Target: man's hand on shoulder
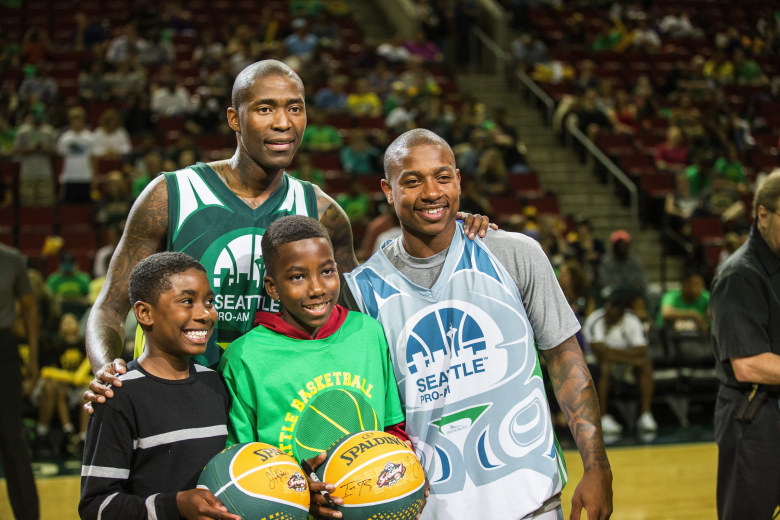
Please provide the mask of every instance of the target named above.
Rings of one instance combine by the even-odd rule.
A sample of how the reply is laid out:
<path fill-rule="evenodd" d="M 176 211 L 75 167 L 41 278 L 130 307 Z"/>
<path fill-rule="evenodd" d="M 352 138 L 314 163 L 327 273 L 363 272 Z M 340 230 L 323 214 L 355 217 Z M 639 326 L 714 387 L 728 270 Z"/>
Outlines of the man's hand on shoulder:
<path fill-rule="evenodd" d="M 84 400 L 87 401 L 84 405 L 84 410 L 91 414 L 95 411 L 91 403 L 104 403 L 106 400 L 114 397 L 114 392 L 107 385 L 121 387 L 122 383 L 118 376 L 126 373 L 126 364 L 124 360 L 120 359 L 115 359 L 111 363 L 107 363 L 96 372 L 95 377 L 89 384 L 89 390 L 85 391 L 83 395 Z"/>
<path fill-rule="evenodd" d="M 481 238 L 485 238 L 488 228 L 495 230 L 499 229 L 497 225 L 490 222 L 489 217 L 483 215 L 458 212 L 455 217 L 459 220 L 463 220 L 463 229 L 468 238 L 473 240 L 477 235 Z"/>

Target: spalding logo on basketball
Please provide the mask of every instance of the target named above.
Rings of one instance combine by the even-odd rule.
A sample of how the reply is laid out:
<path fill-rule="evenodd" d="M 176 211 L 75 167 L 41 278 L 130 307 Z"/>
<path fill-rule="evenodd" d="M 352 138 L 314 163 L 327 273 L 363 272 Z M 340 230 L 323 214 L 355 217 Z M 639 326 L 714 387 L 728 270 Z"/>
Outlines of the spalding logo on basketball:
<path fill-rule="evenodd" d="M 301 469 L 291 457 L 280 450 L 268 444 L 257 442 L 234 445 L 215 455 L 201 473 L 197 487 L 207 489 L 220 499 L 230 512 L 249 520 L 307 520 L 310 503 L 310 495 L 307 481 Z"/>
<path fill-rule="evenodd" d="M 331 495 L 343 498 L 344 505 L 339 507 L 344 520 L 413 520 L 418 512 L 423 500 L 425 488 L 425 477 L 421 464 L 412 450 L 400 439 L 388 433 L 377 431 L 364 431 L 345 436 L 328 449 L 326 462 L 316 471 L 322 481 L 334 484 L 337 488 Z"/>

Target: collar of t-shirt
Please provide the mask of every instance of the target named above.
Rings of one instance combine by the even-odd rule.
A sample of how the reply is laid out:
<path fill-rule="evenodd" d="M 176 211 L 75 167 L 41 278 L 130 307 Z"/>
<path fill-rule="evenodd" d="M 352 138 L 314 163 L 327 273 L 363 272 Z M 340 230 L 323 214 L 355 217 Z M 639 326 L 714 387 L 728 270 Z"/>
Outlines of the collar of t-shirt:
<path fill-rule="evenodd" d="M 262 311 L 256 312 L 254 326 L 261 325 L 268 329 L 291 338 L 307 340 L 322 339 L 326 338 L 331 335 L 339 329 L 346 319 L 348 314 L 348 309 L 339 305 L 335 305 L 331 313 L 327 322 L 319 329 L 314 337 L 301 330 L 296 328 L 282 319 L 282 313 L 273 313 Z"/>

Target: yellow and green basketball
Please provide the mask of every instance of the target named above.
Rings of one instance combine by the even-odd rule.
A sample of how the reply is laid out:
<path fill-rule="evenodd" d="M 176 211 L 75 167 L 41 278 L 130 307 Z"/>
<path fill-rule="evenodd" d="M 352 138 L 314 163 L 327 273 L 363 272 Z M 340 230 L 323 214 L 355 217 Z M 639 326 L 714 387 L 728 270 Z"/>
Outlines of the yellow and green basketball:
<path fill-rule="evenodd" d="M 233 445 L 214 456 L 205 467 L 200 476 L 197 487 L 207 489 L 220 499 L 230 512 L 238 515 L 247 520 L 307 520 L 310 503 L 310 496 L 307 480 L 298 464 L 291 457 L 280 450 L 268 444 L 256 442 Z"/>
<path fill-rule="evenodd" d="M 418 512 L 424 498 L 425 480 L 423 469 L 416 455 L 402 440 L 388 433 L 377 431 L 364 431 L 345 436 L 328 449 L 326 461 L 317 470 L 317 475 L 322 481 L 334 484 L 337 489 L 330 495 L 342 498 L 345 504 L 338 508 L 345 520 L 413 520 Z"/>

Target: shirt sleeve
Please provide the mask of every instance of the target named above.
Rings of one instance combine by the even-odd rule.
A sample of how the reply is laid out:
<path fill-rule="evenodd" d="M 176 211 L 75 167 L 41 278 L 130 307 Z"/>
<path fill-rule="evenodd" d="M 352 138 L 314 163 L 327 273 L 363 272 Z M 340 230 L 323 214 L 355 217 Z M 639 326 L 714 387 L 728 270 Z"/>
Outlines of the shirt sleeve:
<path fill-rule="evenodd" d="M 228 419 L 228 425 L 227 446 L 240 443 L 259 441 L 256 427 L 257 423 L 257 403 L 249 370 L 239 353 L 243 350 L 240 345 L 234 342 L 223 356 L 219 366 L 219 370 L 224 378 L 230 399 L 230 405 Z"/>
<path fill-rule="evenodd" d="M 144 520 L 148 518 L 157 518 L 161 520 L 178 520 L 179 516 L 176 504 L 176 493 L 157 494 L 146 497 L 132 494 L 128 492 L 133 456 L 133 449 L 135 433 L 128 397 L 123 393 L 117 392 L 116 396 L 104 405 L 97 405 L 88 425 L 81 475 L 81 498 L 78 506 L 80 518 L 87 520 L 102 518 L 120 518 L 128 520 Z"/>
<path fill-rule="evenodd" d="M 558 346 L 579 331 L 580 324 L 568 303 L 561 289 L 552 266 L 538 242 L 522 234 L 499 231 L 489 232 L 484 242 L 512 277 L 516 284 L 533 330 L 537 347 L 544 350 Z"/>
<path fill-rule="evenodd" d="M 712 332 L 717 341 L 716 356 L 720 362 L 726 362 L 735 357 L 753 356 L 772 351 L 769 333 L 770 307 L 768 291 L 771 289 L 756 276 L 749 276 L 741 272 L 734 272 L 716 281 L 710 294 L 710 302 L 713 319 Z"/>

